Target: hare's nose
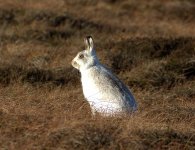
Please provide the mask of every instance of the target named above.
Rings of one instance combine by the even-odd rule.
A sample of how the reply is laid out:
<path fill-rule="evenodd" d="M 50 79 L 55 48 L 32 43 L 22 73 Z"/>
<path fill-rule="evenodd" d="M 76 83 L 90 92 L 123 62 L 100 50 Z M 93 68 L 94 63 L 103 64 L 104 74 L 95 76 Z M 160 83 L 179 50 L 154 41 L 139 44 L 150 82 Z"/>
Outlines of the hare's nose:
<path fill-rule="evenodd" d="M 72 60 L 71 64 L 74 66 L 75 62 L 76 61 Z"/>
<path fill-rule="evenodd" d="M 71 63 L 73 67 L 77 66 L 77 64 L 73 59 Z"/>
<path fill-rule="evenodd" d="M 72 66 L 77 69 L 79 69 L 80 66 L 79 66 L 77 62 L 73 60 L 72 62 Z"/>

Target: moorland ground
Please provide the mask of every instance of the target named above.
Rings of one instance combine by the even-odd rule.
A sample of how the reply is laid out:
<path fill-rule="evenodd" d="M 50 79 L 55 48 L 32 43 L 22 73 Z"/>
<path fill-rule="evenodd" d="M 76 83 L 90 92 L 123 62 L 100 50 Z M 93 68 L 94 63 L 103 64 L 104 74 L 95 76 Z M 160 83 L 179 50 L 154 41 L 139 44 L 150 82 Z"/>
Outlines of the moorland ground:
<path fill-rule="evenodd" d="M 10 0 L 0 1 L 0 149 L 118 149 L 195 149 L 195 143 L 195 19 L 195 2 L 191 0 L 158 0 L 144 1 L 126 0 L 122 1 L 118 0 L 82 0 L 56 0 Z M 111 68 L 128 86 L 134 94 L 138 103 L 138 111 L 132 116 L 125 116 L 121 118 L 114 117 L 104 118 L 99 116 L 92 118 L 90 109 L 83 96 L 80 81 L 80 74 L 71 65 L 71 61 L 80 50 L 84 49 L 83 38 L 87 35 L 92 35 L 96 43 L 97 54 L 102 62 Z"/>

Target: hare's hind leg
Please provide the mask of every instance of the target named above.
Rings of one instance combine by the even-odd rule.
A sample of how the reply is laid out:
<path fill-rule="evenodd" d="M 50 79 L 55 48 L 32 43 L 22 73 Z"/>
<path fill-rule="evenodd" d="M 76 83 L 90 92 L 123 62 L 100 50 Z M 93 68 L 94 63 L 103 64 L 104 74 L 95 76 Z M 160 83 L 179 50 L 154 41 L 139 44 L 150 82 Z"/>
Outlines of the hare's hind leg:
<path fill-rule="evenodd" d="M 94 117 L 96 115 L 96 111 L 95 108 L 91 106 L 91 112 Z"/>
<path fill-rule="evenodd" d="M 95 103 L 90 101 L 89 103 L 91 110 L 92 115 L 95 116 L 96 114 L 96 110 L 94 104 Z"/>

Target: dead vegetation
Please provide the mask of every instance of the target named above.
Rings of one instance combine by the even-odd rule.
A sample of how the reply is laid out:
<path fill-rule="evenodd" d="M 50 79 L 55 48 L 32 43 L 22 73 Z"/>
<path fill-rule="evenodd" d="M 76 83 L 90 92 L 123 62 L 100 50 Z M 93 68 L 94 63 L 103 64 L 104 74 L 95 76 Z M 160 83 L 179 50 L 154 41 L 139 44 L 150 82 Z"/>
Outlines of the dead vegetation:
<path fill-rule="evenodd" d="M 58 1 L 50 0 L 30 1 L 8 0 L 0 3 L 0 129 L 0 149 L 194 149 L 195 145 L 195 47 L 194 11 L 195 5 L 194 0 L 176 0 L 158 1 L 152 0 L 151 2 L 128 0 L 121 1 L 117 0 L 96 1 L 86 0 Z M 89 34 L 93 36 L 96 42 L 97 53 L 101 61 L 112 69 L 130 88 L 138 101 L 139 109 L 133 116 L 103 118 L 99 116 L 93 118 L 88 105 L 83 96 L 80 81 L 80 73 L 72 68 L 70 63 L 76 53 L 84 48 L 82 38 Z"/>

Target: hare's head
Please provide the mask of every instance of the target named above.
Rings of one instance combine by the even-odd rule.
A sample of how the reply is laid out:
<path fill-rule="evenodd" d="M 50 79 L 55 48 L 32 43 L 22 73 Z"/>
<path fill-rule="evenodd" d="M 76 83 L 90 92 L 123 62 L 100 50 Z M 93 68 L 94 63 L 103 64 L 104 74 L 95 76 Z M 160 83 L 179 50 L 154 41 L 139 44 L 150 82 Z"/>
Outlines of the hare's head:
<path fill-rule="evenodd" d="M 93 40 L 91 36 L 87 36 L 84 40 L 85 41 L 86 49 L 78 53 L 76 57 L 72 60 L 72 66 L 77 69 L 81 71 L 82 70 L 87 69 L 95 65 L 99 62 L 98 60 L 95 52 Z"/>

